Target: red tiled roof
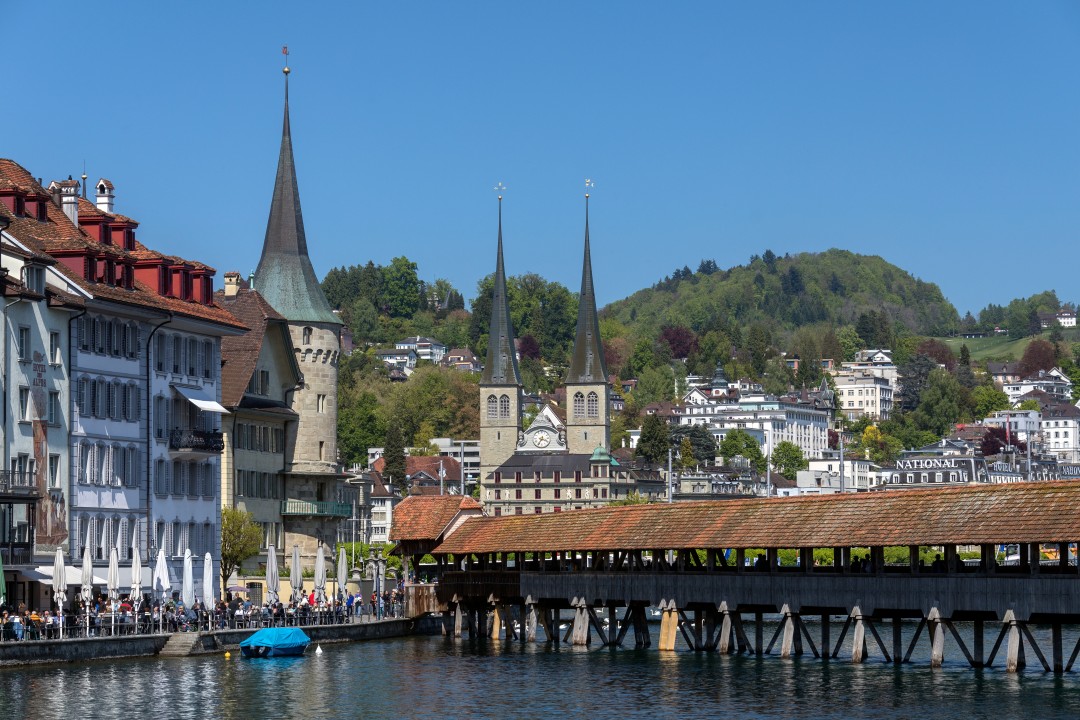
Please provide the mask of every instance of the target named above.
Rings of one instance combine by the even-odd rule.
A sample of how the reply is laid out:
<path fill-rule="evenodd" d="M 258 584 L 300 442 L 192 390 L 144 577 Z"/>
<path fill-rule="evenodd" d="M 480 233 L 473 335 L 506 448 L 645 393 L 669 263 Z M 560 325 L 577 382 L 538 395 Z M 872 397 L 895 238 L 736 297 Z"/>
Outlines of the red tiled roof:
<path fill-rule="evenodd" d="M 10 219 L 9 233 L 37 253 L 53 255 L 83 251 L 90 251 L 99 257 L 103 255 L 118 259 L 141 259 L 145 257 L 166 257 L 147 249 L 137 242 L 135 252 L 128 252 L 115 245 L 99 243 L 69 219 L 65 213 L 51 199 L 51 194 L 36 181 L 27 170 L 12 160 L 0 158 L 0 188 L 12 188 L 46 198 L 46 220 L 42 222 L 35 218 L 16 216 L 0 202 L 0 214 Z M 220 306 L 203 304 L 160 295 L 137 280 L 132 290 L 87 280 L 60 263 L 55 268 L 74 284 L 88 291 L 93 296 L 117 302 L 204 320 L 243 330 L 244 325 Z M 79 198 L 79 213 L 109 217 L 126 222 L 135 222 L 121 215 L 103 213 L 87 200 Z M 177 257 L 176 262 L 183 262 L 193 267 L 213 271 L 209 266 L 193 261 L 182 261 Z"/>
<path fill-rule="evenodd" d="M 473 497 L 457 495 L 435 495 L 431 496 L 411 495 L 398 503 L 393 512 L 393 521 L 389 540 L 397 542 L 413 540 L 436 540 L 462 512 L 471 515 L 479 516 L 483 508 Z"/>
<path fill-rule="evenodd" d="M 285 319 L 271 307 L 257 291 L 240 289 L 234 297 L 226 297 L 223 291 L 215 292 L 215 301 L 230 312 L 250 330 L 242 335 L 224 337 L 221 342 L 222 372 L 222 404 L 227 407 L 238 407 L 256 367 L 269 324 L 284 323 Z M 290 343 L 288 355 L 295 367 L 295 358 Z"/>
<path fill-rule="evenodd" d="M 406 461 L 406 473 L 411 476 L 422 471 L 435 478 L 439 477 L 440 462 L 446 473 L 445 481 L 461 481 L 460 462 L 453 457 L 433 456 L 407 456 Z M 385 467 L 385 458 L 381 457 L 372 463 L 372 469 L 382 473 Z"/>
<path fill-rule="evenodd" d="M 647 550 L 652 549 L 845 547 L 1044 542 L 1066 542 L 1080 537 L 1080 515 L 1073 511 L 1080 503 L 1080 480 L 823 496 L 765 499 L 741 499 L 585 509 L 562 513 L 469 519 L 433 551 L 437 553 L 479 553 L 548 550 Z"/>

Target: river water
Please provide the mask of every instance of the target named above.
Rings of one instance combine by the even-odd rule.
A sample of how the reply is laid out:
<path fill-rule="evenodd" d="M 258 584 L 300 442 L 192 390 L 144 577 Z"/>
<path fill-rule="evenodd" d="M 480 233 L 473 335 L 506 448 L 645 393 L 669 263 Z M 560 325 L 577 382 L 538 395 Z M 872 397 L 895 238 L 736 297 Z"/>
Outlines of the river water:
<path fill-rule="evenodd" d="M 926 718 L 941 720 L 977 718 L 1080 718 L 1080 673 L 1057 677 L 1033 669 L 1013 676 L 1000 669 L 975 671 L 952 659 L 935 671 L 924 660 L 897 668 L 874 660 L 858 666 L 842 660 L 760 658 L 679 651 L 557 647 L 535 644 L 474 642 L 427 636 L 324 646 L 320 656 L 311 647 L 305 657 L 256 660 L 222 656 L 115 660 L 92 663 L 0 669 L 0 717 L 5 718 L 413 718 L 587 718 L 594 720 L 632 718 L 817 719 L 849 718 L 861 720 Z"/>

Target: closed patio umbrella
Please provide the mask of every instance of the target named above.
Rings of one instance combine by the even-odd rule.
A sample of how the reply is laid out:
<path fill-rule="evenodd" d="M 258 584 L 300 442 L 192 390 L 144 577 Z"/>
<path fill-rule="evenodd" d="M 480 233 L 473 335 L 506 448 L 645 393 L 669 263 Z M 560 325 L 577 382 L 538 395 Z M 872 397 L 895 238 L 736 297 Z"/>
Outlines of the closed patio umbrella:
<path fill-rule="evenodd" d="M 193 559 L 190 549 L 185 549 L 183 564 L 183 573 L 181 593 L 181 600 L 184 605 L 185 611 L 188 611 L 194 603 L 195 597 L 193 567 Z"/>
<path fill-rule="evenodd" d="M 292 592 L 291 601 L 298 603 L 303 599 L 303 583 L 302 570 L 300 562 L 300 551 L 298 545 L 294 545 L 290 570 L 290 584 L 292 588 Z"/>
<path fill-rule="evenodd" d="M 271 606 L 276 605 L 279 599 L 278 595 L 279 583 L 280 581 L 276 553 L 276 549 L 274 545 L 269 545 L 267 551 L 266 575 L 267 595 L 267 599 Z"/>
<path fill-rule="evenodd" d="M 112 634 L 115 634 L 115 621 L 117 608 L 119 597 L 119 567 L 118 550 L 114 546 L 110 551 L 108 572 L 107 579 L 107 592 L 111 607 L 112 621 Z"/>
<path fill-rule="evenodd" d="M 81 588 L 81 597 L 86 611 L 87 635 L 89 638 L 90 632 L 90 604 L 93 598 L 93 565 L 89 544 L 84 549 L 81 572 L 82 573 Z"/>
<path fill-rule="evenodd" d="M 202 600 L 208 619 L 208 631 L 210 628 L 210 619 L 213 614 L 215 599 L 213 589 L 213 579 L 214 575 L 212 558 L 210 553 L 206 552 L 204 556 L 203 573 L 203 585 Z"/>
<path fill-rule="evenodd" d="M 64 607 L 67 601 L 66 590 L 67 592 L 66 566 L 61 547 L 57 547 L 54 560 L 52 586 L 54 598 L 57 605 L 57 609 L 60 620 L 60 639 L 63 639 L 64 613 Z"/>
<path fill-rule="evenodd" d="M 323 547 L 320 543 L 317 550 L 314 574 L 314 590 L 316 603 L 324 603 L 326 599 L 325 587 L 327 578 L 326 563 Z"/>
<path fill-rule="evenodd" d="M 171 587 L 164 549 L 159 549 L 153 575 L 152 586 L 152 591 L 156 594 L 160 591 L 161 607 L 159 611 L 159 627 L 163 629 L 164 609 L 164 599 Z"/>
<path fill-rule="evenodd" d="M 133 556 L 131 568 L 131 596 L 134 609 L 138 611 L 141 601 L 141 585 L 142 573 L 141 556 L 137 544 L 133 543 Z"/>
<path fill-rule="evenodd" d="M 344 546 L 342 545 L 339 550 L 336 572 L 338 587 L 338 591 L 339 599 L 344 596 L 348 577 L 346 553 Z"/>

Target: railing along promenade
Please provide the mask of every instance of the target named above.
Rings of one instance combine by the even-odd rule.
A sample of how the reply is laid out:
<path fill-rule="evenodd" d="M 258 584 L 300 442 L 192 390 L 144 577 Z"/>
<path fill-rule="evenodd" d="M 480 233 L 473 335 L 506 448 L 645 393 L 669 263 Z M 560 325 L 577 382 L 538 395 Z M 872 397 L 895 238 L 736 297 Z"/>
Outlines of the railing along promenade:
<path fill-rule="evenodd" d="M 1070 671 L 1080 651 L 1080 641 L 1065 643 L 1064 630 L 1080 620 L 1080 573 L 1069 546 L 1080 538 L 1080 482 L 1050 482 L 821 497 L 761 499 L 605 508 L 546 515 L 467 519 L 432 550 L 442 572 L 436 590 L 459 634 L 465 622 L 475 634 L 535 639 L 538 626 L 550 642 L 589 643 L 594 632 L 602 644 L 621 644 L 632 629 L 636 646 L 651 645 L 648 613 L 661 615 L 658 647 L 673 650 L 677 632 L 694 650 L 815 655 L 830 658 L 848 653 L 858 663 L 872 650 L 891 663 L 910 660 L 924 631 L 929 634 L 932 665 L 941 665 L 947 635 L 974 668 L 1003 663 L 1011 671 L 1024 666 L 1031 651 L 1046 671 Z M 1045 653 L 1029 626 L 1049 624 L 1051 641 Z M 764 620 L 777 614 L 781 619 L 766 645 Z M 1019 557 L 1007 563 L 998 561 L 1001 545 L 1015 549 Z M 984 636 L 987 622 L 997 629 L 988 655 Z M 564 635 L 557 630 L 568 608 L 574 617 Z M 971 638 L 956 630 L 960 621 L 973 623 Z M 513 613 L 523 620 L 519 631 L 507 620 Z M 803 620 L 814 616 L 817 628 Z M 962 561 L 972 550 L 978 557 Z"/>

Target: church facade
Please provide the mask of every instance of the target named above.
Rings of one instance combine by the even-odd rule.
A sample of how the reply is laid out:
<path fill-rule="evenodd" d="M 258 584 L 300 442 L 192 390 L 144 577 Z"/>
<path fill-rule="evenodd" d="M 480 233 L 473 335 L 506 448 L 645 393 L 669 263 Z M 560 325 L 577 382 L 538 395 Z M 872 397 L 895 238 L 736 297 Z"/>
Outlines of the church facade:
<path fill-rule="evenodd" d="M 522 384 L 514 349 L 514 337 L 506 289 L 500 202 L 497 253 L 486 365 L 480 381 L 481 450 L 480 499 L 488 515 L 533 514 L 564 511 L 604 505 L 642 490 L 636 471 L 622 466 L 610 455 L 610 399 L 593 284 L 588 216 L 587 194 L 584 251 L 575 346 L 565 381 L 567 403 L 565 424 L 558 422 L 553 413 L 539 413 L 527 429 L 522 427 Z M 655 493 L 656 482 L 649 482 L 649 494 Z"/>

